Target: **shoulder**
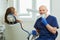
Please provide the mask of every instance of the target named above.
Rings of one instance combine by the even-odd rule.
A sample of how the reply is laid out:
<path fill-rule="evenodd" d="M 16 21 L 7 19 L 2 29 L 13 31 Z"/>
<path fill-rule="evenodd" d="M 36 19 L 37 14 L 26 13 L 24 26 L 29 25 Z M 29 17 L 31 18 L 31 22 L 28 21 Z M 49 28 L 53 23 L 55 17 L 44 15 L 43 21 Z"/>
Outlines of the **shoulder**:
<path fill-rule="evenodd" d="M 55 20 L 57 19 L 55 16 L 51 15 L 50 16 L 51 18 Z"/>
<path fill-rule="evenodd" d="M 37 19 L 37 21 L 41 20 L 41 17 Z"/>
<path fill-rule="evenodd" d="M 41 18 L 41 17 L 37 19 L 36 22 L 40 22 Z"/>

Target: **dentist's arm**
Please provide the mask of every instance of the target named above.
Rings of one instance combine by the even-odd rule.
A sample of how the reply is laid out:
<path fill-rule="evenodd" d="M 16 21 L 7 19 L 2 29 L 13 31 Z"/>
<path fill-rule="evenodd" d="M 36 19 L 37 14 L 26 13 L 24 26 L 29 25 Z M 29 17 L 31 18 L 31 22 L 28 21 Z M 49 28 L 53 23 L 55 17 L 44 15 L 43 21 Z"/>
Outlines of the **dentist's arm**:
<path fill-rule="evenodd" d="M 57 28 L 55 27 L 50 26 L 52 25 L 47 24 L 46 27 L 51 33 L 56 34 Z"/>
<path fill-rule="evenodd" d="M 54 27 L 52 26 L 47 23 L 46 19 L 42 18 L 42 22 L 51 33 L 55 34 L 57 30 L 57 27 Z"/>

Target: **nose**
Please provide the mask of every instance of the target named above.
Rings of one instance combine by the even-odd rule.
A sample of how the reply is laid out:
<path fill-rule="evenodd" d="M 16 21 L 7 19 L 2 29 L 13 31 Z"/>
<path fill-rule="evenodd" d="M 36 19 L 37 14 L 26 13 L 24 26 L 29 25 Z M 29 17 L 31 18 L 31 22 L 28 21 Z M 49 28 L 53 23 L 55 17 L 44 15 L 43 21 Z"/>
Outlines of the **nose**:
<path fill-rule="evenodd" d="M 40 14 L 43 14 L 45 12 L 41 11 L 40 10 Z"/>

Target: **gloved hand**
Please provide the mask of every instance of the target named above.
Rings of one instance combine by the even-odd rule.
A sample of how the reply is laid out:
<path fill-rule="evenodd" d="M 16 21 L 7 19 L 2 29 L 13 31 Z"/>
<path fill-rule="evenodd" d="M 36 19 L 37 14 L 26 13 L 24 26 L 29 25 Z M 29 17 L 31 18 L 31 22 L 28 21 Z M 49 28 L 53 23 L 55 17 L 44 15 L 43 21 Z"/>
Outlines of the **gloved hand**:
<path fill-rule="evenodd" d="M 41 17 L 42 20 L 40 21 L 46 26 L 48 24 L 45 18 Z"/>
<path fill-rule="evenodd" d="M 37 35 L 37 34 L 36 30 L 32 30 L 32 35 Z"/>
<path fill-rule="evenodd" d="M 33 35 L 31 39 L 31 40 L 35 40 L 35 39 L 39 38 L 39 35 L 36 30 L 32 30 L 32 35 Z"/>

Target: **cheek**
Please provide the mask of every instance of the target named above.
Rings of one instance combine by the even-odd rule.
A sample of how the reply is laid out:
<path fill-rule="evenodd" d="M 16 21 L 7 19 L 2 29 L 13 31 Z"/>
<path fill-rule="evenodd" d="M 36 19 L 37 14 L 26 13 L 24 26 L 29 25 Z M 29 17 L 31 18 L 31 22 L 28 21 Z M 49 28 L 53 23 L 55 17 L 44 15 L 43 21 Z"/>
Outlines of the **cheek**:
<path fill-rule="evenodd" d="M 17 16 L 17 13 L 13 14 L 16 16 Z"/>
<path fill-rule="evenodd" d="M 44 12 L 47 13 L 47 11 Z"/>

